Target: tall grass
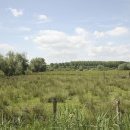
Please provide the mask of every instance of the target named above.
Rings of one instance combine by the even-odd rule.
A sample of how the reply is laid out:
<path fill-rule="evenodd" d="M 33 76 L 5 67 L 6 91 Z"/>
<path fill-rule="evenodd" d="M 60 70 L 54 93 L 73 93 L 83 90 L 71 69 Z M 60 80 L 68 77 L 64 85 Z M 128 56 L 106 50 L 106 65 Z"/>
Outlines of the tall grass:
<path fill-rule="evenodd" d="M 2 121 L 0 124 L 0 129 L 3 130 L 42 130 L 64 130 L 129 130 L 130 128 L 130 113 L 123 115 L 121 120 L 120 123 L 117 123 L 116 116 L 114 115 L 109 115 L 109 112 L 97 114 L 93 119 L 89 119 L 84 115 L 86 115 L 85 111 L 81 111 L 80 108 L 74 108 L 63 106 L 65 107 L 60 108 L 58 112 L 55 120 L 54 121 L 53 114 L 49 116 L 47 121 L 45 122 L 42 120 L 38 120 L 34 117 L 29 123 L 25 125 L 23 121 L 18 117 L 14 119 L 15 121 L 16 122 L 12 122 L 9 120 L 5 120 L 4 115 L 2 115 Z"/>
<path fill-rule="evenodd" d="M 77 71 L 70 71 L 37 73 L 30 75 L 16 76 L 8 77 L 0 76 L 0 116 L 1 114 L 0 123 L 0 129 L 4 130 L 13 129 L 29 130 L 38 129 L 36 130 L 45 129 L 78 129 L 83 130 L 89 129 L 104 130 L 115 130 L 117 129 L 126 130 L 130 128 L 130 89 L 129 84 L 130 86 L 129 71 L 115 71 L 117 70 L 109 71 L 92 71 L 87 71 L 83 72 Z M 63 103 L 58 103 L 58 107 L 56 119 L 54 121 L 52 110 L 52 104 L 48 100 L 53 97 L 58 98 Z M 121 110 L 122 118 L 119 124 L 116 118 L 116 113 L 114 101 L 116 99 L 120 99 L 121 103 Z"/>

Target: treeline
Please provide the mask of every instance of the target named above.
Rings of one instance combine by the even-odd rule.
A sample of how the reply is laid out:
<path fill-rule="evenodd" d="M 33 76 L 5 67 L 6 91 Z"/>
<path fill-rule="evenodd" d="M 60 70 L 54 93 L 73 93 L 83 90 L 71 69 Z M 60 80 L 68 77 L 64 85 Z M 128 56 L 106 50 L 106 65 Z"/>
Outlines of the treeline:
<path fill-rule="evenodd" d="M 5 75 L 10 76 L 14 75 L 29 74 L 33 72 L 43 72 L 47 70 L 49 71 L 60 70 L 68 70 L 66 71 L 73 70 L 78 70 L 80 71 L 93 69 L 100 70 L 118 69 L 121 70 L 130 70 L 130 62 L 118 61 L 74 61 L 62 63 L 51 63 L 50 65 L 46 65 L 45 59 L 43 58 L 33 58 L 29 63 L 29 60 L 27 59 L 25 54 L 10 52 L 8 52 L 5 56 L 1 55 L 0 56 L 0 71 Z"/>
<path fill-rule="evenodd" d="M 7 76 L 18 75 L 25 74 L 31 72 L 42 72 L 46 70 L 46 64 L 44 58 L 33 58 L 29 63 L 29 60 L 27 59 L 25 54 L 16 53 L 12 52 L 9 52 L 5 55 L 7 56 L 0 55 L 0 68 L 1 72 L 2 72 Z"/>
<path fill-rule="evenodd" d="M 100 70 L 115 69 L 120 69 L 125 70 L 130 69 L 130 64 L 129 62 L 119 61 L 71 61 L 73 62 L 58 63 L 51 63 L 49 67 L 49 70 L 81 70 L 79 71 L 85 70 L 96 69 Z"/>

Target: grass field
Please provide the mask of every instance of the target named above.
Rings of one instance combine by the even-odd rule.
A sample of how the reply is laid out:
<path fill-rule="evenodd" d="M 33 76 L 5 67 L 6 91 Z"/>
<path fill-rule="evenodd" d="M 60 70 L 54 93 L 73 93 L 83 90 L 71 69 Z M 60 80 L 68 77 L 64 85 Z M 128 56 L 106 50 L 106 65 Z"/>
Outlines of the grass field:
<path fill-rule="evenodd" d="M 10 77 L 0 76 L 0 116 L 1 114 L 0 123 L 0 130 L 44 130 L 55 129 L 66 130 L 73 129 L 84 130 L 88 129 L 93 130 L 93 129 L 100 130 L 114 130 L 118 129 L 125 130 L 130 130 L 130 79 L 128 71 L 120 71 L 116 70 L 106 71 L 98 71 L 95 70 L 91 71 L 56 71 L 41 73 L 35 73 L 31 75 L 14 76 Z M 60 102 L 58 102 L 56 118 L 54 119 L 52 103 L 49 100 L 55 96 Z M 117 117 L 115 99 L 120 100 L 120 113 L 119 122 Z"/>

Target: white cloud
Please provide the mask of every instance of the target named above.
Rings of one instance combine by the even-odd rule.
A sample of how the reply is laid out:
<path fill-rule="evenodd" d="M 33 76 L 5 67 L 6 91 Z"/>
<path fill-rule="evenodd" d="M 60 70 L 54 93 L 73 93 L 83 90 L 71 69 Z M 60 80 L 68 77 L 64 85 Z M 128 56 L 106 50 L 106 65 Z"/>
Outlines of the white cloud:
<path fill-rule="evenodd" d="M 96 54 L 95 55 L 99 54 L 103 56 L 103 54 L 107 53 L 105 54 L 109 55 L 108 54 L 112 55 L 111 54 L 114 56 L 115 55 L 119 55 L 117 56 L 122 55 L 124 55 L 128 53 L 129 53 L 130 44 L 129 46 L 129 44 L 123 45 L 125 44 L 116 45 L 112 44 L 114 45 L 106 44 L 105 45 L 93 46 L 91 49 L 92 52 Z"/>
<path fill-rule="evenodd" d="M 107 34 L 104 32 L 94 31 L 94 36 L 95 34 L 96 38 L 101 38 L 105 36 Z"/>
<path fill-rule="evenodd" d="M 46 58 L 49 59 L 49 62 L 61 62 L 75 60 L 128 60 L 130 54 L 129 47 L 130 49 L 130 44 L 117 43 L 117 42 L 112 39 L 112 37 L 110 37 L 109 41 L 113 41 L 111 42 L 105 41 L 105 42 L 99 39 L 97 40 L 95 37 L 95 33 L 88 31 L 87 31 L 84 29 L 79 27 L 77 28 L 76 28 L 73 34 L 68 34 L 64 32 L 56 30 L 42 30 L 32 38 L 33 42 L 35 42 L 39 49 L 43 51 Z M 117 32 L 118 32 L 118 36 L 123 35 L 121 34 L 126 33 L 126 31 L 123 31 L 123 29 L 115 28 L 110 31 L 106 31 L 107 33 L 107 35 L 117 36 Z M 101 35 L 101 38 L 104 33 L 99 35 Z M 112 33 L 115 32 L 114 34 Z M 122 33 L 121 32 L 122 29 Z"/>
<path fill-rule="evenodd" d="M 44 22 L 48 22 L 49 21 L 49 17 L 48 16 L 44 14 L 41 14 L 37 16 L 38 22 L 40 23 Z"/>
<path fill-rule="evenodd" d="M 129 61 L 130 55 L 130 50 L 129 52 L 130 44 L 118 44 L 120 45 L 110 44 L 108 42 L 108 44 L 96 46 L 92 46 L 90 49 L 90 51 L 89 49 L 91 55 L 89 55 L 95 59 L 100 60 L 118 60 Z"/>
<path fill-rule="evenodd" d="M 38 20 L 44 20 L 44 21 L 48 20 L 48 16 L 43 14 L 39 15 L 38 16 Z"/>
<path fill-rule="evenodd" d="M 94 34 L 96 37 L 97 38 L 101 38 L 107 36 L 120 36 L 128 33 L 128 29 L 125 27 L 115 27 L 114 29 L 107 31 L 101 31 L 103 32 L 99 31 L 95 31 Z"/>
<path fill-rule="evenodd" d="M 77 51 L 81 50 L 83 48 L 84 51 L 84 45 L 85 47 L 88 43 L 89 45 L 89 41 L 85 35 L 88 33 L 83 29 L 76 28 L 75 30 L 75 34 L 71 35 L 64 32 L 59 31 L 55 30 L 42 30 L 33 38 L 33 42 L 34 42 L 39 46 L 37 47 L 47 53 L 47 57 L 52 57 L 50 56 L 56 57 L 53 60 L 55 59 L 54 63 L 58 59 L 61 61 L 62 60 L 66 60 L 70 59 L 70 60 L 77 57 L 78 53 L 76 52 L 81 53 Z M 57 58 L 58 56 L 59 58 Z"/>
<path fill-rule="evenodd" d="M 107 32 L 106 33 L 111 36 L 120 36 L 125 34 L 128 33 L 128 29 L 125 27 L 118 27 L 114 28 L 114 29 Z"/>
<path fill-rule="evenodd" d="M 77 27 L 75 30 L 75 31 L 77 34 L 81 34 L 84 35 L 85 33 L 85 36 L 87 32 L 86 31 L 86 30 L 80 27 Z"/>
<path fill-rule="evenodd" d="M 10 12 L 11 10 L 12 15 L 16 17 L 24 15 L 23 14 L 23 10 L 21 9 L 9 8 Z"/>
<path fill-rule="evenodd" d="M 63 50 L 65 50 L 69 48 L 77 48 L 82 47 L 85 43 L 86 45 L 88 41 L 86 37 L 85 36 L 86 32 L 84 29 L 84 33 L 82 28 L 82 33 L 77 32 L 77 28 L 76 30 L 76 34 L 72 35 L 69 35 L 63 32 L 55 30 L 44 30 L 40 31 L 38 35 L 36 37 L 35 36 L 33 40 L 34 42 L 40 44 L 38 45 L 44 48 L 59 48 Z"/>

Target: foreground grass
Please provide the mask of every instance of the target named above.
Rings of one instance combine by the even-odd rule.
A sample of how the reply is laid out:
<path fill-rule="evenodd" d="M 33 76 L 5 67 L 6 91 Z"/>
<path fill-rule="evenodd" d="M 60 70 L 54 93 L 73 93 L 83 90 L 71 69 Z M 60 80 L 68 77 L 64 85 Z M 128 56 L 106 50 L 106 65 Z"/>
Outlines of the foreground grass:
<path fill-rule="evenodd" d="M 54 72 L 38 73 L 30 75 L 17 76 L 9 77 L 0 77 L 0 112 L 1 116 L 0 123 L 1 121 L 0 128 L 3 129 L 24 129 L 28 130 L 43 129 L 82 129 L 100 129 L 104 130 L 113 129 L 130 129 L 129 123 L 130 117 L 130 86 L 130 79 L 127 71 L 118 71 L 115 70 L 111 71 L 87 71 L 83 72 L 75 71 L 69 72 L 71 71 Z M 62 102 L 58 104 L 57 116 L 55 120 L 53 119 L 52 104 L 48 101 L 52 97 L 56 97 Z M 119 98 L 121 102 L 121 119 L 120 124 L 117 120 L 115 107 L 114 100 Z"/>

